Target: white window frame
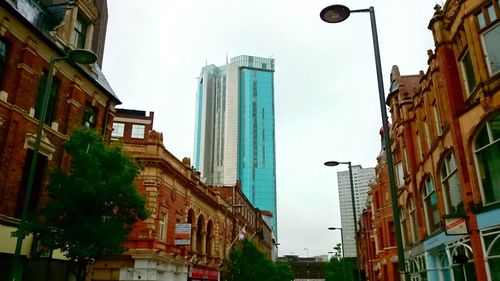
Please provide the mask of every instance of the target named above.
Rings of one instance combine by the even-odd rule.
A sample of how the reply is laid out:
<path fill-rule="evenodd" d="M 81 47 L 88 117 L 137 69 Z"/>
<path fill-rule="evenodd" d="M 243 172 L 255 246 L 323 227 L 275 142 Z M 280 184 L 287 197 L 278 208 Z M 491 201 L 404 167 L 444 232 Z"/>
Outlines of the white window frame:
<path fill-rule="evenodd" d="M 431 176 L 429 176 L 424 179 L 424 185 L 423 187 L 424 191 L 422 194 L 423 199 L 424 203 L 424 212 L 428 234 L 430 234 L 436 231 L 437 231 L 438 227 L 434 227 L 439 224 L 439 222 L 435 223 L 433 211 L 431 207 L 432 202 L 430 202 L 432 196 L 436 196 L 436 200 L 437 208 L 439 214 L 439 206 L 437 203 L 438 202 L 436 190 Z M 431 187 L 431 189 L 428 188 Z M 431 208 L 431 210 L 428 209 Z"/>
<path fill-rule="evenodd" d="M 164 242 L 166 242 L 167 234 L 167 225 L 168 213 L 165 211 L 161 211 L 160 214 L 159 220 L 158 237 L 159 241 Z"/>
<path fill-rule="evenodd" d="M 432 106 L 432 109 L 434 117 L 434 125 L 438 136 L 441 136 L 443 132 L 442 129 L 442 125 L 441 120 L 438 109 L 436 104 L 435 102 Z"/>
<path fill-rule="evenodd" d="M 403 188 L 405 185 L 405 177 L 403 165 L 402 161 L 401 161 L 397 163 L 395 168 L 397 177 L 397 182 L 398 188 Z"/>
<path fill-rule="evenodd" d="M 488 205 L 500 202 L 500 199 L 492 202 L 487 202 L 485 193 L 483 183 L 481 179 L 482 177 L 482 172 L 481 174 L 483 163 L 479 161 L 477 153 L 487 148 L 500 142 L 500 138 L 495 140 L 493 137 L 493 131 L 491 128 L 490 121 L 493 119 L 500 118 L 500 113 L 496 113 L 498 114 L 494 116 L 489 120 L 487 120 L 483 126 L 486 126 L 486 129 L 488 136 L 490 142 L 486 145 L 482 147 L 477 148 L 475 144 L 478 134 L 474 138 L 474 156 L 476 172 L 477 180 L 479 184 L 482 200 L 484 205 Z M 478 132 L 482 132 L 483 127 L 478 131 Z"/>
<path fill-rule="evenodd" d="M 133 124 L 132 127 L 131 134 L 131 138 L 138 139 L 144 139 L 145 135 L 145 125 L 139 124 Z"/>
<path fill-rule="evenodd" d="M 489 55 L 488 48 L 487 50 L 486 40 L 485 38 L 488 33 L 493 32 L 500 32 L 500 22 L 492 26 L 488 28 L 488 29 L 481 33 L 481 41 L 483 49 L 485 60 L 488 70 L 490 77 L 500 72 L 500 58 L 496 58 L 496 62 L 498 65 L 494 71 L 492 67 L 490 59 L 493 55 Z M 500 50 L 497 51 L 497 52 L 500 57 L 500 51 Z M 495 38 L 494 34 L 492 38 Z"/>
<path fill-rule="evenodd" d="M 112 138 L 120 138 L 124 136 L 125 129 L 125 125 L 124 123 L 114 122 L 112 128 L 113 126 L 113 129 L 111 135 Z"/>
<path fill-rule="evenodd" d="M 466 96 L 467 97 L 469 97 L 477 86 L 477 78 L 475 73 L 471 55 L 470 50 L 466 50 L 462 56 L 460 58 L 460 67 L 462 75 L 462 80 L 465 88 Z M 466 71 L 467 67 L 465 61 L 466 57 L 470 59 L 472 73 L 474 77 L 474 85 L 472 89 L 470 88 L 469 83 L 469 79 L 472 78 L 468 76 Z"/>
<path fill-rule="evenodd" d="M 452 188 L 458 188 L 458 192 L 460 193 L 460 198 L 463 205 L 463 200 L 460 182 L 458 178 L 458 186 L 454 187 L 450 186 L 450 180 L 453 177 L 458 177 L 458 170 L 454 156 L 453 152 L 449 152 L 443 159 L 440 170 L 440 174 L 443 193 L 445 210 L 446 214 L 452 213 L 450 204 L 451 200 L 451 196 Z"/>

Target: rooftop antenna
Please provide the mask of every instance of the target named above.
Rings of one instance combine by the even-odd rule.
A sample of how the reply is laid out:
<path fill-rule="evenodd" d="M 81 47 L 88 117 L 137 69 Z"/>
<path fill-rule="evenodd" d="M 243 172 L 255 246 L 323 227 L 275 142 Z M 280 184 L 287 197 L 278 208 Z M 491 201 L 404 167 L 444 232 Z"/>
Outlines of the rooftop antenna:
<path fill-rule="evenodd" d="M 226 51 L 226 66 L 228 63 L 228 53 Z"/>

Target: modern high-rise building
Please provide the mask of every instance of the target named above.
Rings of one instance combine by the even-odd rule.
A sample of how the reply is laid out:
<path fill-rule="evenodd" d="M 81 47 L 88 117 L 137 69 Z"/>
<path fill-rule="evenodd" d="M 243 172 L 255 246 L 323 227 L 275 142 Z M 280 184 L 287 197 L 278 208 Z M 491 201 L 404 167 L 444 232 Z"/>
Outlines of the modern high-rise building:
<path fill-rule="evenodd" d="M 276 208 L 275 135 L 274 106 L 274 59 L 242 55 L 233 58 L 223 66 L 208 65 L 202 68 L 198 83 L 196 109 L 195 143 L 194 150 L 194 167 L 201 172 L 201 177 L 207 184 L 216 186 L 233 185 L 239 180 L 243 192 L 253 205 L 263 211 L 269 211 L 273 214 L 271 226 L 275 235 L 277 225 Z"/>
<path fill-rule="evenodd" d="M 337 173 L 341 217 L 341 221 L 343 238 L 343 248 L 345 257 L 356 257 L 356 249 L 354 224 L 356 221 L 353 216 L 351 188 L 349 171 L 342 171 Z M 363 168 L 359 165 L 353 165 L 352 168 L 354 202 L 356 210 L 356 218 L 358 218 L 365 207 L 370 182 L 375 178 L 375 172 L 374 168 Z"/>

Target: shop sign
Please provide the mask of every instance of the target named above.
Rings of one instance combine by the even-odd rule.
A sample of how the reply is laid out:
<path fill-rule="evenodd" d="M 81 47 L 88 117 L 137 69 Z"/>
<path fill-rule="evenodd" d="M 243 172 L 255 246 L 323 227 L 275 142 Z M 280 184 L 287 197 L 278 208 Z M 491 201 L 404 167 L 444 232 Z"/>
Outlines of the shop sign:
<path fill-rule="evenodd" d="M 463 235 L 468 234 L 468 230 L 466 220 L 466 219 L 467 218 L 459 216 L 461 217 L 445 217 L 444 219 L 445 227 L 445 231 L 446 235 Z"/>
<path fill-rule="evenodd" d="M 191 224 L 187 224 L 177 223 L 176 226 L 174 236 L 174 244 L 182 246 L 183 245 L 185 246 L 190 245 L 191 239 Z"/>

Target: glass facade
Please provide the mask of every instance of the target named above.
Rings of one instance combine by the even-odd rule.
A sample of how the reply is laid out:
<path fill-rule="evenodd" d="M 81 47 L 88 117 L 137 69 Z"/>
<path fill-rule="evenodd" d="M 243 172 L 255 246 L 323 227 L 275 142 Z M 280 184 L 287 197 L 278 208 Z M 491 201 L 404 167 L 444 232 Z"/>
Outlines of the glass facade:
<path fill-rule="evenodd" d="M 225 65 L 218 67 L 211 65 L 203 67 L 198 83 L 196 109 L 195 140 L 193 161 L 195 169 L 201 172 L 202 180 L 210 185 L 232 185 L 239 181 L 244 194 L 255 207 L 263 211 L 269 211 L 273 214 L 272 227 L 276 235 L 276 189 L 275 154 L 274 87 L 274 59 L 249 56 L 237 56 Z"/>

